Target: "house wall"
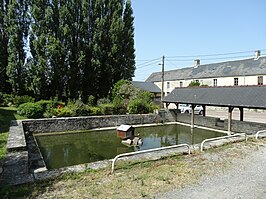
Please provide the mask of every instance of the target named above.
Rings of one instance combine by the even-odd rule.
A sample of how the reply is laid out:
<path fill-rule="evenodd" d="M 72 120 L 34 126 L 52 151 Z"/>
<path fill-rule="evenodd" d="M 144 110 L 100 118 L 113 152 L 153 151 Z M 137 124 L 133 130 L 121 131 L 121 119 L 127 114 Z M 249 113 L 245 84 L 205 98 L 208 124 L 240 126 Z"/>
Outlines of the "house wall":
<path fill-rule="evenodd" d="M 170 81 L 165 81 L 164 86 L 164 95 L 166 96 L 176 88 L 179 88 L 180 86 L 180 82 L 182 82 L 182 87 L 187 87 L 192 81 L 196 81 L 197 80 L 202 84 L 210 86 L 214 86 L 214 79 L 217 79 L 217 86 L 234 86 L 234 78 L 238 78 L 238 84 L 239 86 L 250 85 L 258 85 L 258 76 L 263 76 L 263 84 L 266 85 L 266 75 L 256 75 L 254 76 L 241 76 L 223 77 L 203 78 L 194 79 L 178 80 Z M 161 82 L 154 82 L 161 90 L 162 86 Z"/>

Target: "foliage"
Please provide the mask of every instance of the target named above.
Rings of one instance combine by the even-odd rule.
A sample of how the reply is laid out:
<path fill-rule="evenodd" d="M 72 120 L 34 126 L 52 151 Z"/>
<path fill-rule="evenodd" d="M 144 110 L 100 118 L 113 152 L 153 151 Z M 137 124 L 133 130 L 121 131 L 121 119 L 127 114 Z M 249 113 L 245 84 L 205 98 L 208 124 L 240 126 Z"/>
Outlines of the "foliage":
<path fill-rule="evenodd" d="M 135 66 L 134 31 L 134 19 L 130 1 L 104 0 L 94 0 L 90 1 L 86 0 L 64 0 L 60 1 L 56 0 L 47 1 L 37 0 L 12 1 L 2 0 L 0 9 L 0 92 L 18 95 L 30 95 L 37 99 L 49 99 L 55 96 L 65 96 L 70 99 L 80 99 L 87 104 L 88 96 L 90 95 L 95 97 L 94 103 L 100 98 L 107 97 L 114 83 L 122 79 L 130 80 L 134 76 Z"/>
<path fill-rule="evenodd" d="M 95 104 L 95 97 L 91 95 L 89 95 L 87 104 L 90 106 L 94 106 Z"/>
<path fill-rule="evenodd" d="M 53 109 L 53 116 L 60 117 L 69 117 L 73 116 L 73 114 L 72 110 L 71 110 L 67 107 L 63 107 L 61 108 L 57 108 Z"/>
<path fill-rule="evenodd" d="M 17 107 L 21 104 L 29 102 L 34 102 L 35 99 L 33 97 L 26 95 L 22 96 L 15 96 L 13 100 L 13 105 L 15 105 Z"/>
<path fill-rule="evenodd" d="M 191 81 L 188 87 L 194 87 L 201 86 L 206 86 L 204 87 L 209 86 L 207 84 L 203 84 L 201 85 L 200 82 L 196 81 L 192 81 L 192 83 Z"/>
<path fill-rule="evenodd" d="M 89 107 L 90 113 L 91 111 L 90 115 L 95 115 L 93 116 L 97 115 L 101 115 L 102 112 L 101 111 L 100 107 Z"/>
<path fill-rule="evenodd" d="M 113 101 L 118 94 L 121 88 L 121 86 L 126 85 L 132 84 L 130 82 L 130 81 L 122 79 L 120 80 L 114 84 L 114 86 L 111 93 L 111 98 Z"/>
<path fill-rule="evenodd" d="M 129 114 L 143 114 L 152 113 L 154 110 L 160 108 L 154 104 L 153 101 L 153 97 L 154 95 L 148 92 L 141 92 L 138 96 L 138 98 L 133 98 L 129 101 L 128 105 L 127 110 Z"/>
<path fill-rule="evenodd" d="M 6 151 L 6 144 L 8 136 L 8 133 L 0 133 L 0 164 L 1 166 L 1 161 L 3 161 L 5 157 Z"/>
<path fill-rule="evenodd" d="M 105 115 L 110 115 L 114 114 L 115 110 L 114 112 L 115 109 L 113 104 L 101 104 L 99 107 L 101 111 L 102 114 Z"/>
<path fill-rule="evenodd" d="M 106 98 L 102 98 L 97 101 L 97 106 L 100 106 L 104 104 L 110 104 L 111 103 L 110 99 Z"/>
<path fill-rule="evenodd" d="M 25 117 L 30 118 L 39 118 L 43 117 L 43 110 L 41 106 L 42 105 L 40 105 L 36 103 L 29 102 L 27 103 L 22 104 L 18 107 L 17 112 L 18 114 Z"/>
<path fill-rule="evenodd" d="M 200 86 L 200 82 L 196 81 L 191 81 L 188 87 L 193 87 Z"/>

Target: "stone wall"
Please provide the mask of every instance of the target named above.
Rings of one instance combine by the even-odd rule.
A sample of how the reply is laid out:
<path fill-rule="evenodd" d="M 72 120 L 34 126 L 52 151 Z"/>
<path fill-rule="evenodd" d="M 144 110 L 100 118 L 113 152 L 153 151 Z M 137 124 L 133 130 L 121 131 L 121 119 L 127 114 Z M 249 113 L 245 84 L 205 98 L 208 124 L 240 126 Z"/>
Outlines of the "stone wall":
<path fill-rule="evenodd" d="M 83 130 L 87 130 L 96 128 L 113 127 L 118 126 L 122 124 L 134 125 L 139 124 L 145 124 L 158 123 L 162 121 L 159 115 L 153 114 L 145 114 L 143 115 L 121 115 L 99 116 L 78 117 L 64 118 L 41 119 L 31 120 L 23 120 L 24 131 L 37 133 L 54 132 L 72 131 Z"/>
<path fill-rule="evenodd" d="M 266 130 L 266 124 L 264 123 L 260 123 L 244 121 L 232 120 L 232 129 L 231 127 L 232 132 L 237 132 L 251 134 L 255 134 L 257 131 L 262 130 Z M 195 115 L 195 119 L 194 124 L 197 125 L 227 131 L 228 129 L 228 121 L 227 119 L 223 120 L 220 120 L 220 118 L 209 117 L 205 116 L 205 117 L 199 115 Z M 184 114 L 178 113 L 173 110 L 170 110 L 166 113 L 171 116 L 167 116 L 170 117 L 174 118 L 175 116 L 175 121 L 183 123 L 191 124 L 191 115 L 189 114 Z"/>
<path fill-rule="evenodd" d="M 238 132 L 250 134 L 254 134 L 258 131 L 262 130 L 266 130 L 266 123 L 260 123 L 244 121 L 232 120 L 232 129 L 230 129 L 234 132 Z M 224 120 L 225 128 L 227 128 L 228 122 L 228 120 Z"/>

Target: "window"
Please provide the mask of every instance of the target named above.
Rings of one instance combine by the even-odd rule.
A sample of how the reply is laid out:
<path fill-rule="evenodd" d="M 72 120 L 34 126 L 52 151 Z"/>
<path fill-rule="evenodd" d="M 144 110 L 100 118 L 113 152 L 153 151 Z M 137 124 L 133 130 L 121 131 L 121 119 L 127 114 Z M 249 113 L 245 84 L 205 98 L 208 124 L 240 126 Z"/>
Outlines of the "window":
<path fill-rule="evenodd" d="M 183 82 L 181 80 L 180 85 L 180 87 L 183 87 Z"/>
<path fill-rule="evenodd" d="M 263 85 L 263 76 L 258 76 L 258 85 Z"/>
<path fill-rule="evenodd" d="M 167 82 L 167 88 L 170 88 L 170 82 Z"/>
<path fill-rule="evenodd" d="M 213 86 L 217 86 L 217 79 L 213 79 Z"/>
<path fill-rule="evenodd" d="M 238 84 L 238 78 L 234 78 L 234 85 L 237 86 Z"/>

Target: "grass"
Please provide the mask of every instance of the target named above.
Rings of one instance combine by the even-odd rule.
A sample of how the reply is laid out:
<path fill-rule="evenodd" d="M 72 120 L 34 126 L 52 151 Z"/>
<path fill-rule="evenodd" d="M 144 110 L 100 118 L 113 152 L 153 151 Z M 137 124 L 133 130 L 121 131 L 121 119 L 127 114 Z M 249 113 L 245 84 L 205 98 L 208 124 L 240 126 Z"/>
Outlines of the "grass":
<path fill-rule="evenodd" d="M 6 146 L 8 135 L 9 128 L 11 120 L 16 120 L 25 119 L 25 117 L 22 117 L 17 114 L 17 109 L 14 107 L 0 107 L 0 167 L 6 155 Z"/>

